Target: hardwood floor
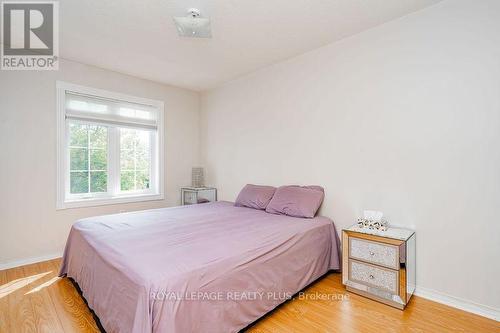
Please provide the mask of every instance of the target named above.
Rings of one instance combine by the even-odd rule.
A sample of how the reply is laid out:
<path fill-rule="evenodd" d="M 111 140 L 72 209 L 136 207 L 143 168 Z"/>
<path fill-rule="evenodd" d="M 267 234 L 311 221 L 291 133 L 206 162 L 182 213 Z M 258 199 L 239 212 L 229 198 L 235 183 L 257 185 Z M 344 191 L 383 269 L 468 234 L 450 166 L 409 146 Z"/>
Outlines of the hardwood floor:
<path fill-rule="evenodd" d="M 472 332 L 500 332 L 500 326 L 498 322 L 452 308 L 414 296 L 404 312 L 345 291 L 341 283 L 340 274 L 330 274 L 311 286 L 301 295 L 281 306 L 251 326 L 245 331 L 255 333 L 294 332 Z M 69 279 L 57 277 L 60 260 L 58 259 L 6 270 L 0 272 L 0 332 L 100 332 L 90 310 Z"/>
<path fill-rule="evenodd" d="M 84 301 L 69 279 L 57 277 L 60 259 L 0 271 L 0 322 L 0 332 L 99 332 L 92 315 Z"/>

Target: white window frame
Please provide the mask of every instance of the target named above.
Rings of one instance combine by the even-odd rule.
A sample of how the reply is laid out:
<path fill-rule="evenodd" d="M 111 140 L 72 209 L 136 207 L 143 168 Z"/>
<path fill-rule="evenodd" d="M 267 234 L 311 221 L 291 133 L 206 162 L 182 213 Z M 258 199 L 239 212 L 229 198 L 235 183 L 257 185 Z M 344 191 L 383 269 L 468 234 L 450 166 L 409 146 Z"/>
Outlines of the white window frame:
<path fill-rule="evenodd" d="M 60 81 L 56 81 L 57 103 L 57 188 L 56 209 L 63 209 L 135 202 L 158 200 L 164 200 L 164 101 L 153 100 L 74 84 Z M 96 194 L 85 198 L 69 195 L 69 181 L 68 130 L 69 126 L 66 120 L 65 99 L 67 91 L 75 93 L 139 104 L 153 106 L 158 112 L 156 140 L 151 140 L 151 144 L 157 153 L 151 155 L 151 173 L 154 183 L 152 188 L 137 192 L 124 192 L 113 196 Z M 112 163 L 118 159 L 109 159 L 110 151 L 119 151 L 119 136 L 117 128 L 108 127 L 108 172 L 119 172 L 119 166 Z M 110 183 L 107 188 L 113 187 L 112 193 L 118 193 L 120 184 Z"/>

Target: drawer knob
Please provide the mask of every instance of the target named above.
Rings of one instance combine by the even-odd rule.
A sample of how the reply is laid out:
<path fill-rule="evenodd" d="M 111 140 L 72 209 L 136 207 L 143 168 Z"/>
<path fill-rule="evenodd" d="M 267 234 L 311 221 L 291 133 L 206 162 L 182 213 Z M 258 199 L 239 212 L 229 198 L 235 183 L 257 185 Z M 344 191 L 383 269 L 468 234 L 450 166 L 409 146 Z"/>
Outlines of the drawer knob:
<path fill-rule="evenodd" d="M 372 256 L 374 256 L 375 253 L 371 251 L 368 253 Z"/>
<path fill-rule="evenodd" d="M 369 276 L 370 279 L 374 279 L 374 277 L 371 273 Z"/>

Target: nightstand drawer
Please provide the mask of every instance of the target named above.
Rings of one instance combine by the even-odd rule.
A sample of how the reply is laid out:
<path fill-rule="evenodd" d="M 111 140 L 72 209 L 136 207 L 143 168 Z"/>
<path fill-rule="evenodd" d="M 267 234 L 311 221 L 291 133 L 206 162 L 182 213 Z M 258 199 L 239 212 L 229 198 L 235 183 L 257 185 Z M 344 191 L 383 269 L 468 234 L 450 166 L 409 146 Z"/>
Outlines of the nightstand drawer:
<path fill-rule="evenodd" d="M 349 279 L 355 281 L 371 286 L 386 290 L 394 294 L 398 294 L 398 287 L 399 275 L 398 271 L 387 269 L 360 262 L 353 260 L 349 260 L 349 271 L 350 275 Z"/>
<path fill-rule="evenodd" d="M 353 237 L 349 237 L 349 257 L 355 259 L 361 260 L 380 265 L 383 265 L 395 269 L 399 269 L 399 251 L 397 246 L 375 242 Z"/>

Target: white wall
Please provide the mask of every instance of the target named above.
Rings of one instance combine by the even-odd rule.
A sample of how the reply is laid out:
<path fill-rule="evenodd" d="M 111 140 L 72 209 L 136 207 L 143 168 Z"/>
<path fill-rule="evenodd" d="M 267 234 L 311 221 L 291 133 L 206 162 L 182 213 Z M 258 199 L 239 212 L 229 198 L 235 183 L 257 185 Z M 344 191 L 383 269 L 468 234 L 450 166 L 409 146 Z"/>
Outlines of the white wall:
<path fill-rule="evenodd" d="M 83 217 L 175 205 L 180 203 L 179 187 L 190 183 L 191 167 L 199 163 L 199 94 L 186 90 L 158 84 L 94 67 L 66 61 L 62 61 L 59 71 L 0 71 L 0 266 L 19 260 L 61 253 L 73 221 Z M 165 200 L 56 211 L 56 79 L 77 84 L 148 98 L 162 100 L 165 104 Z"/>
<path fill-rule="evenodd" d="M 415 228 L 417 232 L 417 283 L 421 290 L 430 290 L 500 309 L 500 224 L 497 217 L 500 199 L 500 0 L 454 0 L 445 2 L 362 33 L 251 74 L 202 95 L 201 140 L 202 161 L 208 169 L 208 179 L 219 188 L 220 199 L 233 200 L 245 183 L 280 185 L 294 183 L 323 185 L 327 192 L 321 213 L 335 220 L 338 230 L 353 223 L 364 209 L 383 210 L 391 223 Z"/>

